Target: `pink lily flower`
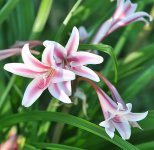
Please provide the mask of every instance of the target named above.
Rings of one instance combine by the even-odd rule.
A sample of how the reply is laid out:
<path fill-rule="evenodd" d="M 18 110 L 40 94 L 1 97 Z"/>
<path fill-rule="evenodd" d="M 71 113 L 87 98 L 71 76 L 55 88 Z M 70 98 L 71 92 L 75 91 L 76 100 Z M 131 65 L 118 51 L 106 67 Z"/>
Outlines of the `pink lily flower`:
<path fill-rule="evenodd" d="M 106 78 L 99 74 L 100 78 L 104 80 L 106 84 L 109 88 L 111 92 L 112 97 L 114 100 L 114 101 L 107 95 L 106 95 L 104 91 L 98 87 L 95 87 L 96 91 L 97 92 L 101 107 L 104 115 L 105 121 L 101 122 L 99 125 L 106 128 L 105 129 L 106 133 L 112 138 L 114 137 L 114 134 L 116 128 L 117 130 L 123 139 L 129 139 L 131 135 L 131 126 L 133 127 L 137 127 L 141 129 L 142 129 L 137 122 L 143 119 L 147 116 L 148 112 L 140 113 L 133 113 L 131 112 L 132 106 L 132 104 L 130 103 L 125 104 L 115 87 L 109 82 Z"/>
<path fill-rule="evenodd" d="M 125 26 L 131 23 L 139 21 L 142 21 L 146 23 L 146 25 L 149 25 L 149 22 L 144 18 L 147 17 L 148 17 L 151 22 L 154 19 L 148 13 L 144 12 L 135 12 L 137 8 L 137 4 L 132 4 L 130 0 L 117 0 L 117 7 L 112 17 L 100 26 L 100 27 L 97 32 L 92 41 L 92 43 L 96 44 L 100 43 L 103 39 L 114 31 L 121 27 Z"/>
<path fill-rule="evenodd" d="M 57 66 L 61 66 L 63 68 L 70 70 L 76 74 L 80 76 L 82 76 L 88 78 L 97 82 L 99 82 L 99 78 L 97 74 L 93 71 L 84 65 L 93 64 L 98 64 L 103 62 L 103 58 L 100 56 L 87 52 L 77 52 L 77 51 L 79 44 L 79 32 L 77 28 L 75 27 L 74 27 L 71 34 L 70 38 L 67 43 L 65 47 L 65 49 L 63 46 L 56 42 L 52 41 L 45 41 L 44 44 L 46 47 L 49 43 L 53 43 L 54 45 L 54 53 L 55 61 L 57 65 Z"/>
<path fill-rule="evenodd" d="M 85 52 L 77 52 L 77 51 L 79 44 L 79 32 L 77 28 L 75 27 L 74 27 L 70 37 L 65 47 L 65 49 L 63 46 L 56 42 L 52 41 L 46 41 L 43 43 L 46 48 L 49 45 L 47 44 L 53 43 L 54 45 L 54 54 L 55 62 L 58 67 L 63 67 L 61 68 L 67 69 L 73 72 L 77 75 L 82 76 L 88 78 L 97 82 L 99 82 L 99 78 L 97 74 L 92 70 L 84 65 L 91 64 L 98 64 L 103 62 L 103 58 L 102 57 L 91 53 Z M 71 81 L 61 82 L 61 86 L 63 86 L 67 95 L 70 96 L 72 91 L 71 90 Z"/>
<path fill-rule="evenodd" d="M 68 70 L 63 69 L 56 66 L 54 61 L 53 56 L 54 45 L 50 43 L 45 49 L 42 55 L 42 62 L 41 62 L 37 59 L 30 53 L 29 46 L 28 44 L 25 44 L 22 50 L 22 58 L 24 63 L 10 63 L 5 65 L 4 68 L 6 70 L 17 75 L 30 78 L 34 78 L 30 84 L 28 86 L 25 92 L 23 97 L 22 104 L 23 106 L 28 107 L 32 105 L 40 96 L 44 90 L 48 88 L 49 92 L 56 98 L 65 103 L 70 103 L 71 101 L 69 97 L 65 94 L 64 90 L 65 90 L 63 86 L 62 87 L 61 82 L 66 81 L 74 80 L 76 75 L 72 72 Z"/>

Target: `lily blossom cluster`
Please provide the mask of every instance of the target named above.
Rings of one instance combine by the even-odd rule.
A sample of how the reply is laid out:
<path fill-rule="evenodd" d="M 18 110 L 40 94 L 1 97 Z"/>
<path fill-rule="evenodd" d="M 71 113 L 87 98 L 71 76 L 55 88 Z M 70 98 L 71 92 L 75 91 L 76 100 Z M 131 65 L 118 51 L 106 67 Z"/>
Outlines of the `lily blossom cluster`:
<path fill-rule="evenodd" d="M 135 12 L 137 8 L 138 5 L 133 3 L 129 0 L 117 0 L 117 6 L 115 11 L 113 15 L 110 19 L 106 21 L 100 26 L 93 39 L 92 38 L 92 43 L 95 44 L 97 44 L 104 40 L 103 39 L 114 31 L 121 27 L 125 26 L 131 23 L 139 21 L 142 21 L 146 23 L 146 25 L 149 25 L 149 22 L 144 18 L 147 17 L 151 21 L 153 20 L 152 16 L 151 16 L 147 13 L 142 11 L 140 12 Z"/>
<path fill-rule="evenodd" d="M 125 104 L 115 87 L 104 77 L 101 74 L 100 77 L 106 84 L 110 90 L 112 98 L 112 99 L 101 89 L 98 87 L 95 88 L 99 99 L 102 110 L 104 115 L 105 121 L 101 122 L 99 125 L 105 128 L 106 133 L 112 138 L 114 137 L 115 128 L 117 130 L 123 139 L 129 139 L 131 135 L 131 127 L 137 127 L 141 129 L 142 129 L 137 122 L 138 121 L 142 120 L 147 116 L 148 112 L 140 113 L 133 113 L 131 112 L 132 106 L 132 104 L 130 103 Z"/>
<path fill-rule="evenodd" d="M 82 76 L 98 82 L 99 78 L 97 74 L 89 68 L 83 65 L 92 64 L 98 64 L 103 62 L 103 58 L 100 56 L 86 52 L 77 52 L 79 44 L 79 35 L 78 28 L 74 27 L 71 35 L 65 47 L 56 42 L 52 41 L 46 41 L 42 44 L 46 47 L 42 55 L 42 61 L 40 61 L 34 57 L 31 53 L 29 48 L 29 44 L 25 44 L 22 50 L 22 58 L 24 63 L 11 63 L 4 65 L 4 69 L 10 72 L 20 76 L 31 78 L 33 79 L 31 83 L 28 86 L 23 96 L 22 105 L 26 107 L 30 106 L 38 99 L 45 89 L 49 88 L 48 89 L 52 96 L 65 103 L 71 103 L 70 96 L 72 92 L 71 87 L 71 81 L 75 79 L 75 75 Z"/>

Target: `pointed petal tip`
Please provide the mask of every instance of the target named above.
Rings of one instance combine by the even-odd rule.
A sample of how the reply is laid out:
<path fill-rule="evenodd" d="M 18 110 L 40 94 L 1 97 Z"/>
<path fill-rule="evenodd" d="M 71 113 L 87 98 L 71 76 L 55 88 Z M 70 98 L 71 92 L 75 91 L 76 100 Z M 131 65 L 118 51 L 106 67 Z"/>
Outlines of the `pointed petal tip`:
<path fill-rule="evenodd" d="M 9 69 L 8 68 L 8 64 L 5 64 L 3 67 L 4 70 L 8 71 Z"/>
<path fill-rule="evenodd" d="M 29 48 L 29 43 L 27 43 L 23 46 L 22 50 L 30 49 Z"/>
<path fill-rule="evenodd" d="M 73 31 L 77 31 L 78 33 L 78 29 L 75 25 L 73 28 Z"/>
<path fill-rule="evenodd" d="M 149 17 L 150 22 L 153 21 L 153 18 L 150 14 Z"/>
<path fill-rule="evenodd" d="M 46 47 L 51 44 L 53 44 L 53 41 L 45 40 L 43 43 L 44 46 Z"/>
<path fill-rule="evenodd" d="M 70 104 L 73 102 L 71 100 L 68 100 L 63 103 Z"/>
<path fill-rule="evenodd" d="M 96 82 L 100 82 L 100 78 L 98 76 L 94 79 L 92 79 Z"/>
<path fill-rule="evenodd" d="M 27 108 L 31 106 L 33 104 L 27 103 L 23 98 L 22 103 L 21 105 Z"/>

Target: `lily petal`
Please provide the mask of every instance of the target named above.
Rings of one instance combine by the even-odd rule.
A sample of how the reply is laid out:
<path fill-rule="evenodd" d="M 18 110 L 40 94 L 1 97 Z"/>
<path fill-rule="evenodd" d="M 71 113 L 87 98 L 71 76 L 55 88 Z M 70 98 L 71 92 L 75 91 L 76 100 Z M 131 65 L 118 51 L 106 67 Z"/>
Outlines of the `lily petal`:
<path fill-rule="evenodd" d="M 110 29 L 113 24 L 113 19 L 112 18 L 108 20 L 100 26 L 100 27 L 92 40 L 92 42 L 90 43 L 97 44 L 99 43 L 107 36 Z"/>
<path fill-rule="evenodd" d="M 109 138 L 113 138 L 114 136 L 115 128 L 111 123 L 109 128 L 105 128 L 106 133 L 111 137 Z"/>
<path fill-rule="evenodd" d="M 34 78 L 38 75 L 42 73 L 43 73 L 45 72 L 34 71 L 28 68 L 31 68 L 26 65 L 21 63 L 8 63 L 10 64 L 5 64 L 4 69 L 14 74 L 21 76 L 30 78 Z"/>
<path fill-rule="evenodd" d="M 76 67 L 72 67 L 71 70 L 76 74 L 80 76 L 82 76 L 90 79 L 94 81 L 99 82 L 100 80 L 96 73 L 92 70 L 87 67 L 83 66 L 78 66 Z"/>
<path fill-rule="evenodd" d="M 44 46 L 45 44 L 47 48 L 47 44 L 48 46 L 50 42 L 51 45 L 51 43 L 54 44 L 54 56 L 56 60 L 56 63 L 60 63 L 66 58 L 67 54 L 66 50 L 65 49 L 62 45 L 57 42 L 51 41 L 45 41 L 44 44 L 45 42 Z"/>
<path fill-rule="evenodd" d="M 58 83 L 51 83 L 48 88 L 48 89 L 51 94 L 52 95 L 56 98 L 62 102 L 67 103 L 71 103 L 71 101 L 67 94 L 65 93 L 62 85 Z"/>
<path fill-rule="evenodd" d="M 71 81 L 66 81 L 58 83 L 62 85 L 61 86 L 66 94 L 69 96 L 71 96 L 72 92 L 71 83 Z"/>
<path fill-rule="evenodd" d="M 131 128 L 128 121 L 123 120 L 122 118 L 119 118 L 119 120 L 120 121 L 116 122 L 112 120 L 112 122 L 115 127 L 118 131 L 121 136 L 124 140 L 127 139 L 129 139 L 131 135 Z"/>
<path fill-rule="evenodd" d="M 138 121 L 143 120 L 148 114 L 148 110 L 147 112 L 141 113 L 129 113 L 124 116 L 126 117 L 128 121 Z"/>
<path fill-rule="evenodd" d="M 43 78 L 39 78 L 41 77 L 37 78 L 36 78 L 32 81 L 31 82 L 26 89 L 26 90 L 23 97 L 22 104 L 23 106 L 28 107 L 32 105 L 40 96 L 45 89 L 46 89 L 48 85 L 41 87 L 43 86 L 41 86 L 43 82 L 44 84 L 44 82 Z"/>
<path fill-rule="evenodd" d="M 48 46 L 47 45 L 42 55 L 42 62 L 46 64 L 51 66 L 55 66 L 54 58 L 53 57 L 54 46 L 51 42 Z"/>
<path fill-rule="evenodd" d="M 109 32 L 109 34 L 121 27 L 126 26 L 128 24 L 138 21 L 144 21 L 146 24 L 147 25 L 150 23 L 143 18 L 144 17 L 148 17 L 151 22 L 153 20 L 152 15 L 151 17 L 148 13 L 144 12 L 136 12 L 136 13 L 126 16 L 125 18 L 119 21 L 113 25 Z"/>
<path fill-rule="evenodd" d="M 78 52 L 73 56 L 72 56 L 68 59 L 71 63 L 71 66 L 78 66 L 90 64 L 99 64 L 103 62 L 103 57 L 102 57 L 98 55 L 87 52 Z"/>
<path fill-rule="evenodd" d="M 36 72 L 39 68 L 39 71 L 41 69 L 42 70 L 50 68 L 44 64 L 34 57 L 31 53 L 29 49 L 29 44 L 25 44 L 22 50 L 22 56 L 23 60 L 26 65 L 31 67 L 33 71 L 34 69 Z"/>
<path fill-rule="evenodd" d="M 79 37 L 81 42 L 83 42 L 89 38 L 89 34 L 84 26 L 81 26 L 78 28 L 79 32 Z"/>
<path fill-rule="evenodd" d="M 67 43 L 65 47 L 67 52 L 67 56 L 71 55 L 75 52 L 77 51 L 79 44 L 79 32 L 77 28 L 75 27 L 74 27 L 71 34 L 70 38 Z"/>
<path fill-rule="evenodd" d="M 52 83 L 56 83 L 66 81 L 70 81 L 75 79 L 75 74 L 71 71 L 64 69 L 60 68 L 56 68 L 54 75 L 52 79 Z"/>

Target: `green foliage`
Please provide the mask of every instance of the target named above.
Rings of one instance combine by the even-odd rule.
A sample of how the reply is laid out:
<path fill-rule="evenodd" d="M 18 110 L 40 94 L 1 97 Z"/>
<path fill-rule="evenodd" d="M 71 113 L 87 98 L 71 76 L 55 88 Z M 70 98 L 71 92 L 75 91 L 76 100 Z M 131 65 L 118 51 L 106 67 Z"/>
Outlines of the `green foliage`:
<path fill-rule="evenodd" d="M 152 150 L 154 146 L 153 136 L 154 130 L 154 112 L 150 111 L 147 118 L 139 123 L 144 130 L 132 129 L 132 138 L 128 141 L 121 140 L 117 132 L 113 139 L 110 139 L 103 128 L 97 126 L 103 119 L 103 115 L 101 111 L 95 91 L 86 83 L 77 85 L 86 93 L 87 98 L 88 108 L 85 107 L 88 115 L 86 117 L 82 109 L 82 102 L 78 98 L 77 102 L 72 98 L 73 103 L 70 105 L 62 104 L 53 98 L 46 92 L 29 108 L 24 108 L 21 104 L 22 97 L 25 89 L 30 80 L 10 74 L 3 70 L 4 64 L 10 62 L 21 62 L 21 56 L 15 56 L 0 62 L 0 123 L 0 143 L 4 142 L 7 138 L 9 131 L 12 127 L 16 127 L 19 138 L 21 148 L 26 150 L 41 149 L 52 149 L 57 150 L 68 149 L 73 150 L 92 149 L 106 149 L 119 150 L 117 149 L 132 150 L 138 149 L 145 150 Z M 41 40 L 54 40 L 59 42 L 63 45 L 65 45 L 73 26 L 80 26 L 84 25 L 91 34 L 89 41 L 93 36 L 101 23 L 110 17 L 115 9 L 115 2 L 112 3 L 108 0 L 99 1 L 93 0 L 67 0 L 63 1 L 43 0 L 40 1 L 36 0 L 2 0 L 0 3 L 0 50 L 10 48 L 16 41 Z M 138 111 L 154 110 L 153 96 L 154 82 L 154 44 L 152 44 L 154 40 L 153 23 L 146 31 L 144 24 L 139 22 L 128 26 L 113 33 L 104 40 L 102 44 L 95 45 L 88 42 L 80 45 L 79 50 L 98 50 L 99 54 L 104 57 L 104 62 L 93 69 L 100 72 L 112 82 L 114 82 L 125 101 L 133 103 L 133 112 Z M 145 11 L 153 10 L 152 6 L 154 2 L 154 0 L 149 0 L 145 1 L 138 1 L 140 10 Z M 59 129 L 58 140 L 54 142 L 54 136 L 57 127 Z M 108 92 L 102 82 L 98 84 L 107 92 Z M 42 53 L 43 47 L 35 47 Z"/>

